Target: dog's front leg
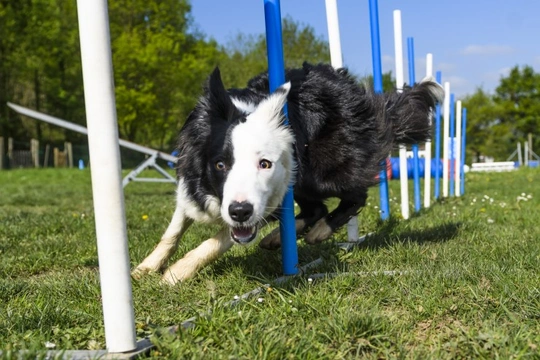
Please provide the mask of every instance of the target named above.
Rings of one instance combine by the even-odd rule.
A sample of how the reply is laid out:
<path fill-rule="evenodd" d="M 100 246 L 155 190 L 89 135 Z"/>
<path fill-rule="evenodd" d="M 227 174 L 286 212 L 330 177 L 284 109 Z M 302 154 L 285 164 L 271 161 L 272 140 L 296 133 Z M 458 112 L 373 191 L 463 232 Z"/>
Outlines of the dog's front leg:
<path fill-rule="evenodd" d="M 297 237 L 303 236 L 309 227 L 310 227 L 323 217 L 329 213 L 326 206 L 322 201 L 318 201 L 307 200 L 303 198 L 297 197 L 295 199 L 300 208 L 301 212 L 296 216 L 295 224 Z M 281 247 L 280 227 L 277 227 L 259 243 L 259 247 L 269 250 L 275 250 Z"/>
<path fill-rule="evenodd" d="M 230 237 L 230 231 L 228 227 L 224 227 L 213 237 L 205 241 L 195 249 L 189 252 L 181 259 L 174 264 L 165 271 L 163 277 L 163 282 L 173 285 L 180 281 L 183 281 L 193 277 L 197 271 L 223 254 L 234 244 Z"/>
<path fill-rule="evenodd" d="M 142 263 L 135 268 L 132 272 L 132 275 L 137 278 L 145 273 L 152 272 L 159 272 L 164 267 L 166 263 L 176 250 L 180 239 L 187 229 L 194 221 L 184 215 L 184 209 L 177 207 L 174 213 L 170 223 L 166 231 L 162 237 L 159 243 L 150 255 L 145 258 Z"/>

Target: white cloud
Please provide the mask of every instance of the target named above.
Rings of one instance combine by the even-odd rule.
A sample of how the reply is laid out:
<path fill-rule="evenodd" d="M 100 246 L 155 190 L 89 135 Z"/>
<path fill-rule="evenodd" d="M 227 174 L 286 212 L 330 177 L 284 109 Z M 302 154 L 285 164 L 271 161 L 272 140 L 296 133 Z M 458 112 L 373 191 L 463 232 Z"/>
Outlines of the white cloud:
<path fill-rule="evenodd" d="M 489 56 L 494 55 L 500 55 L 513 53 L 516 50 L 512 47 L 507 45 L 470 45 L 461 50 L 461 54 L 466 55 L 485 55 Z"/>

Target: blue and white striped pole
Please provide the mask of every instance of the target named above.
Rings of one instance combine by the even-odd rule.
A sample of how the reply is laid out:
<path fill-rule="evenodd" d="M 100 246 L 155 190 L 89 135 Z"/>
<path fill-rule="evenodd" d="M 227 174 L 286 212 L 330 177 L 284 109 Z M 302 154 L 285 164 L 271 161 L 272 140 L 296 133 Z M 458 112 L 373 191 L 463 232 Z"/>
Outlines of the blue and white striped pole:
<path fill-rule="evenodd" d="M 449 137 L 450 135 L 449 144 L 450 147 L 449 152 L 449 190 L 450 196 L 454 196 L 455 192 L 454 184 L 455 178 L 455 159 L 454 148 L 455 126 L 455 97 L 453 93 L 450 96 L 450 132 Z"/>
<path fill-rule="evenodd" d="M 461 174 L 460 172 L 461 178 L 461 195 L 464 195 L 465 191 L 465 176 L 464 169 L 466 154 L 466 133 L 467 113 L 467 109 L 463 107 L 462 112 L 462 132 L 461 149 L 462 147 L 461 154 Z"/>
<path fill-rule="evenodd" d="M 372 53 L 373 73 L 374 89 L 375 93 L 383 94 L 381 55 L 379 31 L 378 4 L 378 0 L 369 0 L 370 24 L 371 35 Z M 379 174 L 380 186 L 379 184 L 380 196 L 381 218 L 384 220 L 388 219 L 390 215 L 389 204 L 388 181 L 386 172 L 387 168 L 386 158 L 382 165 L 382 169 Z"/>
<path fill-rule="evenodd" d="M 434 194 L 436 199 L 440 199 L 440 182 L 441 160 L 441 105 L 437 103 L 436 107 L 435 120 L 435 160 L 436 164 L 435 169 L 435 175 Z M 441 71 L 436 71 L 436 82 L 442 85 L 442 75 Z"/>
<path fill-rule="evenodd" d="M 419 163 L 419 155 L 418 153 L 419 149 L 418 144 L 412 144 L 413 158 L 413 170 L 414 192 L 414 198 L 415 212 L 419 212 L 421 208 L 420 184 Z M 414 40 L 412 37 L 408 37 L 407 40 L 408 55 L 409 77 L 409 85 L 413 86 L 415 82 L 415 71 L 414 48 Z"/>
<path fill-rule="evenodd" d="M 264 4 L 266 31 L 267 50 L 270 92 L 272 92 L 280 86 L 285 83 L 285 72 L 283 50 L 281 21 L 280 0 L 264 0 Z M 293 275 L 298 273 L 298 253 L 296 241 L 296 233 L 294 211 L 294 205 L 293 190 L 291 186 L 284 199 L 280 216 L 280 227 L 281 243 L 283 263 L 283 270 L 285 275 Z M 285 120 L 288 125 L 287 104 L 284 107 Z"/>

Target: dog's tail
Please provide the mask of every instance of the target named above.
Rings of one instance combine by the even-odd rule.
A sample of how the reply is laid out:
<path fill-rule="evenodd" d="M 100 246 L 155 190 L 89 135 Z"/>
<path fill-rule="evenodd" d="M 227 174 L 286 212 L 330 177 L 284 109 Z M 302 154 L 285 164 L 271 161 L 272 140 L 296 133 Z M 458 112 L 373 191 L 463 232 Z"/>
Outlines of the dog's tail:
<path fill-rule="evenodd" d="M 401 93 L 395 92 L 385 94 L 386 110 L 387 119 L 392 125 L 394 140 L 395 143 L 406 144 L 412 144 L 424 142 L 430 139 L 431 135 L 431 126 L 433 114 L 433 110 L 436 104 L 442 102 L 444 95 L 444 89 L 431 77 L 427 77 L 418 84 L 416 84 L 412 87 L 406 87 Z"/>

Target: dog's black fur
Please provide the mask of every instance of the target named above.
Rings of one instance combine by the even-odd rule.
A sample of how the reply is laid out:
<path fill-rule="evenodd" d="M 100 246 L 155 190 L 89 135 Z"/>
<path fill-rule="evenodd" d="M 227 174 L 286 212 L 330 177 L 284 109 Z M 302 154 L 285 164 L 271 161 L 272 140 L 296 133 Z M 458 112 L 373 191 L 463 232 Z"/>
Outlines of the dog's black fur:
<path fill-rule="evenodd" d="M 429 140 L 431 132 L 431 110 L 444 94 L 441 87 L 433 81 L 427 81 L 404 89 L 402 93 L 394 92 L 376 95 L 371 88 L 360 84 L 344 69 L 336 70 L 328 65 L 313 65 L 305 63 L 301 69 L 291 69 L 286 72 L 286 81 L 291 82 L 291 89 L 288 95 L 288 118 L 295 137 L 295 157 L 297 168 L 294 189 L 294 197 L 301 210 L 297 218 L 304 221 L 299 232 L 305 232 L 323 217 L 333 232 L 343 225 L 365 205 L 368 187 L 375 185 L 383 161 L 397 144 L 412 144 Z M 249 81 L 247 88 L 224 91 L 218 69 L 210 77 L 203 96 L 190 116 L 180 134 L 178 171 L 185 179 L 190 193 L 203 211 L 206 195 L 211 194 L 222 199 L 223 181 L 222 174 L 214 170 L 212 160 L 216 153 L 228 153 L 227 133 L 237 124 L 245 120 L 246 115 L 232 104 L 229 95 L 248 103 L 257 104 L 269 95 L 268 74 L 264 73 Z M 341 199 L 339 206 L 329 214 L 323 200 L 333 197 Z M 279 246 L 275 241 L 271 244 L 263 242 L 262 247 L 273 248 Z M 307 242 L 320 242 L 321 238 L 307 238 Z M 224 122 L 210 121 L 216 117 L 226 118 Z"/>
<path fill-rule="evenodd" d="M 344 69 L 335 69 L 328 65 L 312 65 L 305 63 L 301 69 L 288 70 L 285 75 L 291 86 L 284 85 L 269 96 L 268 74 L 262 74 L 249 81 L 247 88 L 225 90 L 217 68 L 210 76 L 203 94 L 180 132 L 179 143 L 177 206 L 170 224 L 157 247 L 133 272 L 134 276 L 150 271 L 161 271 L 174 252 L 182 235 L 194 221 L 216 222 L 222 225 L 221 230 L 213 237 L 204 241 L 165 271 L 163 280 L 171 284 L 188 279 L 204 266 L 228 250 L 234 242 L 245 244 L 253 240 L 265 216 L 271 217 L 273 208 L 279 205 L 290 181 L 294 181 L 294 197 L 301 210 L 296 221 L 297 232 L 309 243 L 318 243 L 330 237 L 335 230 L 343 225 L 365 205 L 368 187 L 377 183 L 378 172 L 383 168 L 382 163 L 395 145 L 422 142 L 430 138 L 432 109 L 443 96 L 443 89 L 431 79 L 399 92 L 375 94 L 371 88 L 360 84 Z M 261 241 L 260 246 L 267 248 L 280 247 L 279 232 L 274 230 Z M 330 197 L 340 198 L 340 204 L 329 214 L 323 201 Z M 289 125 L 285 125 L 279 117 L 287 95 Z"/>

